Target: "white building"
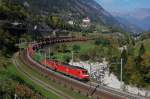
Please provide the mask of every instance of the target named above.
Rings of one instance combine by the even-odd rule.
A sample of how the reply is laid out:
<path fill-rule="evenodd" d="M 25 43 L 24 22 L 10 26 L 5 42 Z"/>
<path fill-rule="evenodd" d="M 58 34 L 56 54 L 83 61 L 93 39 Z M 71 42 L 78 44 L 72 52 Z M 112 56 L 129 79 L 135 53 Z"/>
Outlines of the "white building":
<path fill-rule="evenodd" d="M 75 22 L 71 20 L 67 22 L 69 23 L 67 24 L 73 25 L 74 23 Z"/>
<path fill-rule="evenodd" d="M 86 27 L 90 26 L 91 22 L 92 21 L 88 18 L 90 17 L 87 17 L 83 19 L 82 22 L 82 27 Z"/>
<path fill-rule="evenodd" d="M 92 21 L 88 18 L 90 17 L 87 17 L 83 19 L 82 22 L 88 24 Z"/>

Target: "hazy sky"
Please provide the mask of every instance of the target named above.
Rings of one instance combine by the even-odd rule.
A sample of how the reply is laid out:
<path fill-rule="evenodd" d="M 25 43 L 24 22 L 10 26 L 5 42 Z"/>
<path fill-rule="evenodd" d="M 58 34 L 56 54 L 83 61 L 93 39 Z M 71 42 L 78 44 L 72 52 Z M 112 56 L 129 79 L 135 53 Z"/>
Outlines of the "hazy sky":
<path fill-rule="evenodd" d="M 98 1 L 101 5 L 101 6 L 107 10 L 107 11 L 112 12 L 126 12 L 131 11 L 138 8 L 150 8 L 150 0 L 95 0 Z"/>

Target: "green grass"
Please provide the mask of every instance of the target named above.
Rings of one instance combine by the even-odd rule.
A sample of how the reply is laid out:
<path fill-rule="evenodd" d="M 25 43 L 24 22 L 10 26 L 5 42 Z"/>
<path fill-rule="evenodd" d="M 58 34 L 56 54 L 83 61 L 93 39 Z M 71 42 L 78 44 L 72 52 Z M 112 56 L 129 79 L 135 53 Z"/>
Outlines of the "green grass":
<path fill-rule="evenodd" d="M 70 57 L 71 57 L 71 53 L 58 53 L 53 56 L 54 57 L 59 61 L 62 62 L 65 62 L 65 57 L 64 59 L 65 56 Z"/>
<path fill-rule="evenodd" d="M 80 54 L 84 53 L 88 53 L 88 51 L 96 46 L 93 41 L 88 41 L 86 42 L 78 42 L 66 43 L 69 50 L 72 51 L 72 47 L 75 45 L 81 46 L 80 47 L 80 51 L 79 52 Z M 58 54 L 60 53 L 55 53 L 60 55 L 57 56 L 63 56 L 60 54 L 66 54 L 68 55 L 68 53 L 64 53 Z M 71 51 L 70 54 L 69 55 L 71 55 Z"/>
<path fill-rule="evenodd" d="M 0 78 L 5 80 L 6 79 L 11 79 L 17 82 L 17 83 L 21 83 L 29 87 L 34 91 L 37 93 L 39 93 L 46 98 L 51 99 L 61 99 L 61 97 L 59 97 L 56 95 L 50 92 L 49 92 L 33 82 L 34 81 L 29 80 L 22 72 L 18 71 L 18 70 L 14 64 L 12 64 L 11 59 L 7 59 L 7 58 L 2 62 L 7 63 L 8 63 L 7 68 L 0 67 Z M 28 69 L 22 68 L 26 70 Z"/>
<path fill-rule="evenodd" d="M 143 43 L 145 48 L 147 52 L 150 52 L 150 39 L 145 39 L 147 40 L 137 42 L 135 46 L 135 56 L 137 56 L 141 45 Z"/>
<path fill-rule="evenodd" d="M 53 86 L 57 89 L 62 91 L 63 92 L 64 92 L 69 95 L 75 97 L 77 99 L 88 99 L 88 97 L 82 95 L 76 92 L 72 91 L 70 91 L 70 90 L 65 88 L 62 86 L 61 86 L 54 82 L 45 77 L 43 77 L 43 76 L 39 74 L 37 70 L 33 70 L 29 68 L 24 65 L 22 65 L 24 70 L 28 71 L 28 73 L 34 76 L 48 84 L 52 85 Z M 50 98 L 51 99 L 62 99 L 60 98 L 52 97 L 52 95 L 48 94 L 43 91 L 42 93 L 44 93 L 44 96 L 49 96 Z"/>
<path fill-rule="evenodd" d="M 57 96 L 55 95 L 54 95 L 48 92 L 42 88 L 40 87 L 30 80 L 23 74 L 19 71 L 17 69 L 15 65 L 13 63 L 12 65 L 11 59 L 7 59 L 3 62 L 9 62 L 9 65 L 7 65 L 7 68 L 5 68 L 1 67 L 0 70 L 0 78 L 4 80 L 7 79 L 11 79 L 17 82 L 17 83 L 21 83 L 25 85 L 30 88 L 37 93 L 40 93 L 41 95 L 46 97 L 47 98 L 51 99 L 55 99 L 55 97 Z M 56 98 L 56 99 L 60 99 L 61 98 Z"/>
<path fill-rule="evenodd" d="M 43 95 L 49 99 L 61 99 L 61 98 L 54 94 L 50 92 L 49 92 L 38 85 L 34 83 L 34 82 L 30 80 L 24 75 L 20 72 L 21 71 L 16 70 L 18 68 L 14 67 L 15 69 L 15 71 L 12 71 L 15 72 L 16 71 L 17 74 L 18 75 L 22 78 L 25 82 L 33 87 Z M 22 68 L 27 71 L 29 71 L 27 72 L 31 75 L 35 75 L 33 76 L 38 77 L 40 76 L 38 74 L 33 72 L 30 68 L 27 68 L 24 64 L 23 65 L 19 59 L 17 59 L 19 63 L 20 65 L 21 63 Z M 42 76 L 40 79 L 43 78 Z"/>
<path fill-rule="evenodd" d="M 90 52 L 88 51 L 95 47 L 97 46 L 94 44 L 94 41 L 87 41 L 85 42 L 78 42 L 64 43 L 67 45 L 67 49 L 71 52 L 62 53 L 64 52 L 60 52 L 56 51 L 59 49 L 54 49 L 56 45 L 57 46 L 62 46 L 60 44 L 56 44 L 52 47 L 49 47 L 52 53 L 53 51 L 54 53 L 54 55 L 49 58 L 55 59 L 62 62 L 65 62 L 65 57 L 69 57 L 71 60 L 72 55 L 71 51 L 72 51 L 73 46 L 76 45 L 80 46 L 80 50 L 79 50 L 78 54 L 84 54 Z M 34 60 L 39 61 L 45 58 L 44 54 L 40 55 L 37 53 L 39 52 L 37 52 L 34 57 Z M 47 57 L 46 55 L 47 59 L 49 56 L 49 52 L 47 47 L 46 51 L 47 50 L 46 52 L 47 54 L 46 53 Z"/>

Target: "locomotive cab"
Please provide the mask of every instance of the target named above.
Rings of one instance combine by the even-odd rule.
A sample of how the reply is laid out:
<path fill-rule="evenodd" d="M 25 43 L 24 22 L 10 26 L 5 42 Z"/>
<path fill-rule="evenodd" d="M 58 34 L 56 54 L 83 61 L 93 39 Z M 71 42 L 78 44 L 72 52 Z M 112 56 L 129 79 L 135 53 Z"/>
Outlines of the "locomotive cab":
<path fill-rule="evenodd" d="M 88 70 L 81 70 L 80 74 L 83 80 L 87 80 L 88 82 L 89 78 L 89 75 L 87 71 Z"/>

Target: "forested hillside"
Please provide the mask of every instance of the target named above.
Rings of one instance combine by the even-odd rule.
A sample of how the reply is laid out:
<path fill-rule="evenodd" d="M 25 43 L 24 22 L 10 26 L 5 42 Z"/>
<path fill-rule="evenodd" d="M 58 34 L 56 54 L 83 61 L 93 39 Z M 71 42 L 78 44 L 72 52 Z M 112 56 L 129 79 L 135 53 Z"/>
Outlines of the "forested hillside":
<path fill-rule="evenodd" d="M 24 77 L 17 71 L 15 67 L 12 63 L 11 58 L 14 53 L 15 52 L 19 49 L 18 48 L 16 45 L 17 41 L 18 43 L 19 38 L 23 37 L 28 38 L 23 32 L 19 32 L 23 34 L 16 34 L 8 30 L 10 29 L 6 28 L 9 25 L 7 24 L 15 21 L 13 20 L 20 21 L 24 21 L 28 15 L 27 11 L 20 5 L 16 4 L 13 5 L 4 0 L 0 0 L 0 99 L 10 99 L 19 98 L 34 99 L 32 98 L 38 99 L 42 99 L 45 97 L 39 93 L 40 92 L 35 89 L 34 88 L 32 84 L 24 80 L 26 79 L 21 77 Z"/>
<path fill-rule="evenodd" d="M 130 27 L 120 24 L 117 20 L 101 7 L 98 3 L 93 0 L 0 0 L 0 78 L 0 92 L 2 97 L 9 99 L 14 98 L 15 93 L 21 98 L 34 99 L 42 99 L 45 97 L 39 91 L 34 88 L 32 83 L 28 83 L 20 77 L 13 65 L 10 58 L 12 58 L 13 54 L 18 51 L 22 47 L 18 44 L 20 40 L 36 40 L 44 36 L 51 35 L 55 36 L 59 35 L 80 36 L 98 38 L 94 40 L 83 44 L 81 43 L 74 44 L 74 46 L 62 44 L 63 45 L 57 45 L 53 48 L 54 52 L 49 54 L 55 59 L 64 58 L 59 60 L 67 62 L 71 59 L 71 51 L 73 50 L 75 53 L 75 59 L 77 60 L 97 62 L 102 62 L 103 58 L 106 58 L 110 66 L 110 71 L 116 75 L 120 80 L 120 64 L 116 65 L 110 63 L 116 63 L 120 62 L 121 57 L 123 60 L 123 81 L 127 84 L 133 85 L 142 88 L 150 88 L 150 48 L 149 44 L 150 34 L 149 32 L 137 36 L 133 36 L 129 33 L 123 32 L 123 30 L 130 31 Z M 82 26 L 83 19 L 88 17 L 90 20 L 90 25 L 86 28 Z M 121 51 L 119 50 L 124 47 L 126 48 Z M 73 22 L 73 24 L 69 24 L 69 21 Z M 134 29 L 135 27 L 130 26 Z"/>

